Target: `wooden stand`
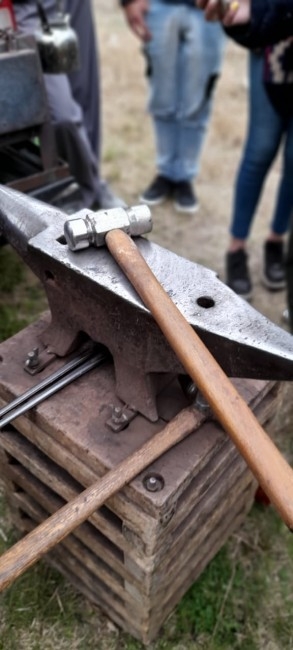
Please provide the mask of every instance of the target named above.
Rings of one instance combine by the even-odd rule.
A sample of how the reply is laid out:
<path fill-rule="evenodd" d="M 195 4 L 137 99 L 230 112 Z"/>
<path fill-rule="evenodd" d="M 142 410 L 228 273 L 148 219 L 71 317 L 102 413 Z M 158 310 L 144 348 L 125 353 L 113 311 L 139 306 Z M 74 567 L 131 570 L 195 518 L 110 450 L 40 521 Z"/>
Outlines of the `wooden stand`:
<path fill-rule="evenodd" d="M 157 461 L 46 556 L 47 560 L 61 571 L 77 589 L 102 608 L 109 617 L 125 630 L 146 644 L 155 638 L 166 617 L 234 531 L 240 526 L 252 504 L 257 486 L 254 478 L 231 441 L 216 422 L 206 420 L 199 429 Z M 159 422 L 152 424 L 141 416 L 136 417 L 122 433 L 113 433 L 106 423 L 113 404 L 119 404 L 114 392 L 115 384 L 113 366 L 93 371 L 17 420 L 0 433 L 0 470 L 5 483 L 14 523 L 22 534 L 29 531 L 141 445 L 187 404 L 177 381 L 170 384 L 158 397 Z M 57 368 L 60 362 L 56 362 L 38 376 L 32 377 L 23 370 L 23 362 L 28 351 L 35 347 L 38 335 L 44 326 L 43 319 L 0 345 L 0 403 L 1 407 Z M 265 381 L 235 380 L 235 385 L 263 426 L 275 414 L 278 395 L 278 383 Z M 147 491 L 147 476 L 156 477 L 156 492 Z"/>

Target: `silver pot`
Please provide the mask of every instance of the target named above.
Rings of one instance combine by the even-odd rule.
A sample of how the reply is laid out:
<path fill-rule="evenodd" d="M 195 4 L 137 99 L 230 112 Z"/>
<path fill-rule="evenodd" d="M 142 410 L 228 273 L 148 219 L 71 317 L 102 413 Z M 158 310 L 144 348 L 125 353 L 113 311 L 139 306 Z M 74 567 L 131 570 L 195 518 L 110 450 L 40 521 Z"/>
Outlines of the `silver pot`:
<path fill-rule="evenodd" d="M 38 3 L 39 14 L 41 21 L 41 28 L 35 32 L 35 36 L 37 43 L 41 60 L 42 66 L 44 72 L 53 74 L 60 73 L 68 73 L 77 69 L 80 63 L 79 54 L 79 47 L 77 35 L 70 25 L 70 15 L 58 12 L 53 20 L 48 21 L 41 3 Z"/>

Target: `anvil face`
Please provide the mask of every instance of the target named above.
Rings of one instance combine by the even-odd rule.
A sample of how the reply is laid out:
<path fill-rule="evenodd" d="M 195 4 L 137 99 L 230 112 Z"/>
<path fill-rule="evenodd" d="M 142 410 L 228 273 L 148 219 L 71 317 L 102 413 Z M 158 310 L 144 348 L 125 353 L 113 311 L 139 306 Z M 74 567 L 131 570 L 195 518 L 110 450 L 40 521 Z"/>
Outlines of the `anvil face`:
<path fill-rule="evenodd" d="M 6 188 L 0 188 L 0 231 L 16 249 L 44 283 L 52 315 L 52 322 L 44 338 L 44 343 L 51 346 L 57 354 L 64 355 L 74 348 L 81 331 L 110 349 L 114 361 L 118 395 L 129 404 L 133 404 L 134 394 L 140 386 L 141 401 L 152 401 L 153 388 L 149 388 L 149 378 L 155 373 L 184 374 L 183 369 L 152 317 L 106 248 L 90 248 L 74 253 L 69 250 L 63 236 L 64 221 L 69 217 L 58 210 Z M 293 380 L 293 337 L 263 316 L 221 282 L 213 271 L 183 258 L 143 238 L 136 238 L 137 246 L 158 280 L 227 374 L 232 377 L 286 380 Z"/>

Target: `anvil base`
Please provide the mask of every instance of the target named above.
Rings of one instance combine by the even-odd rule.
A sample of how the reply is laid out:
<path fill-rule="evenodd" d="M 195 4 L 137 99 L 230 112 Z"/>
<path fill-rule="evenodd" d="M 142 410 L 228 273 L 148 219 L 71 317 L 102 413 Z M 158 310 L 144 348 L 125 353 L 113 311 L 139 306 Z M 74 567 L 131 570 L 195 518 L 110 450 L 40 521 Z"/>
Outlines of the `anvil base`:
<path fill-rule="evenodd" d="M 196 431 L 152 465 L 53 550 L 46 558 L 66 576 L 78 590 L 100 607 L 117 624 L 145 644 L 154 639 L 167 616 L 232 533 L 241 525 L 253 502 L 257 484 L 233 444 L 217 423 L 207 420 L 199 413 L 199 425 Z M 158 400 L 159 422 L 151 423 L 140 415 L 134 418 L 127 429 L 117 434 L 105 424 L 110 401 L 115 401 L 115 381 L 112 367 L 94 370 L 49 399 L 27 415 L 22 416 L 0 433 L 0 470 L 5 483 L 14 523 L 22 534 L 29 531 L 137 448 L 163 426 L 185 404 L 178 384 L 165 388 Z M 22 370 L 24 352 L 33 348 L 36 337 L 43 325 L 39 321 L 0 345 L 0 402 L 1 406 L 40 379 L 29 375 Z M 257 380 L 236 380 L 237 388 L 262 424 L 266 424 L 275 412 L 278 398 L 278 383 Z M 146 490 L 146 478 L 155 478 L 158 491 L 153 492 Z"/>

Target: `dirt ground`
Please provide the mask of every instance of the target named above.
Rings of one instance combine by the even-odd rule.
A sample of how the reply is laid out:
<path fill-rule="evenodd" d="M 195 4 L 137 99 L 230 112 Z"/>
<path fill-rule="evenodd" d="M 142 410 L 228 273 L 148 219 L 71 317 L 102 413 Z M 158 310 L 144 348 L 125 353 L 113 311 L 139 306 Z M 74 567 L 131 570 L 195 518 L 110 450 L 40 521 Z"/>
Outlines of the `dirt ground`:
<path fill-rule="evenodd" d="M 213 114 L 203 152 L 200 173 L 195 185 L 200 203 L 200 210 L 193 216 L 178 215 L 170 202 L 152 210 L 154 224 L 151 238 L 158 243 L 187 258 L 214 269 L 224 280 L 224 257 L 227 244 L 235 177 L 245 136 L 247 114 L 246 107 L 247 85 L 246 65 L 247 59 L 246 51 L 227 39 L 226 53 L 221 77 L 216 91 Z M 150 118 L 146 110 L 147 86 L 144 74 L 144 62 L 139 41 L 129 30 L 116 0 L 93 0 L 100 42 L 103 97 L 103 173 L 111 182 L 112 186 L 131 205 L 137 204 L 140 191 L 146 187 L 155 173 L 153 132 Z M 254 285 L 253 306 L 275 322 L 283 326 L 281 315 L 285 305 L 286 297 L 284 292 L 268 293 L 261 284 L 262 248 L 273 209 L 275 194 L 280 175 L 280 160 L 277 160 L 270 172 L 254 222 L 249 246 L 250 262 Z"/>

